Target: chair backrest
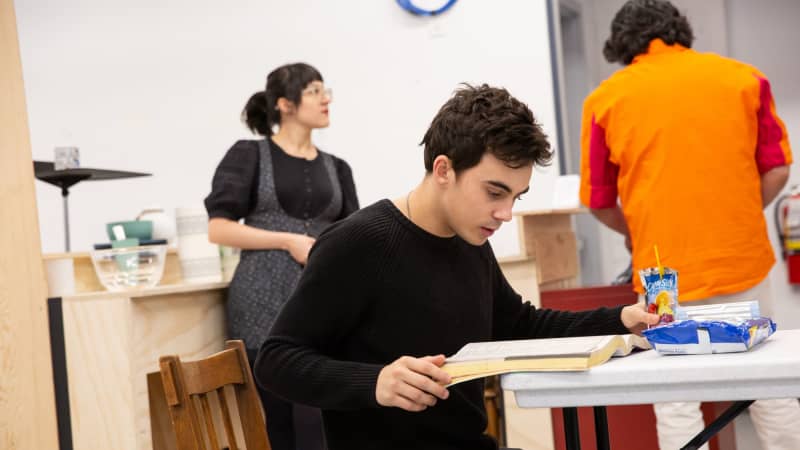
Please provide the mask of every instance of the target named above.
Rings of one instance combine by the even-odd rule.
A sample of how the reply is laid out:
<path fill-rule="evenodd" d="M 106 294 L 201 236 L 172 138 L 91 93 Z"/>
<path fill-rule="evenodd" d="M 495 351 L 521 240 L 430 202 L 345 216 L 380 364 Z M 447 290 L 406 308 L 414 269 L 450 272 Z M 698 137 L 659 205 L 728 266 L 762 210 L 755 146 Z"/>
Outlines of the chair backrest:
<path fill-rule="evenodd" d="M 198 361 L 182 362 L 178 356 L 164 356 L 159 359 L 161 377 L 177 443 L 178 450 L 220 450 L 226 448 L 233 450 L 271 450 L 259 398 L 250 369 L 243 342 L 239 340 L 226 341 L 225 350 Z M 223 436 L 220 429 L 224 429 Z"/>

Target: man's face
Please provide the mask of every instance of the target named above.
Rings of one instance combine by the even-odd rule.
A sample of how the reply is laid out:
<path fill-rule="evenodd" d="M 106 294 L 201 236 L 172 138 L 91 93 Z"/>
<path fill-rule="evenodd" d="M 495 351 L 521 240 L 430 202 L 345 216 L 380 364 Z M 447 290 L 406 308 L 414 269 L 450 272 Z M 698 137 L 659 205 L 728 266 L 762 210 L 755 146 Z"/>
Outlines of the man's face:
<path fill-rule="evenodd" d="M 527 192 L 532 172 L 532 163 L 515 169 L 511 168 L 491 154 L 486 152 L 478 165 L 462 171 L 456 176 L 451 168 L 448 174 L 448 182 L 444 191 L 442 204 L 447 224 L 453 232 L 470 244 L 478 246 L 484 244 L 503 222 L 511 221 L 514 202 L 523 194 Z"/>

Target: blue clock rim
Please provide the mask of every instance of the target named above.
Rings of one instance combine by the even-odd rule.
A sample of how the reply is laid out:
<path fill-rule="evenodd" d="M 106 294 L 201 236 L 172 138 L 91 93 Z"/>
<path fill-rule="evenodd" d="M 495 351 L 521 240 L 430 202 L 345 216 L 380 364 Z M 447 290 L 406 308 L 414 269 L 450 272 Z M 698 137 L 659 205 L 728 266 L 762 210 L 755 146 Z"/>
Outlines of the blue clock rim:
<path fill-rule="evenodd" d="M 446 4 L 439 8 L 434 10 L 429 10 L 421 8 L 413 4 L 411 0 L 396 0 L 397 3 L 404 9 L 416 15 L 434 16 L 442 13 L 448 10 L 455 4 L 457 0 L 449 0 Z"/>

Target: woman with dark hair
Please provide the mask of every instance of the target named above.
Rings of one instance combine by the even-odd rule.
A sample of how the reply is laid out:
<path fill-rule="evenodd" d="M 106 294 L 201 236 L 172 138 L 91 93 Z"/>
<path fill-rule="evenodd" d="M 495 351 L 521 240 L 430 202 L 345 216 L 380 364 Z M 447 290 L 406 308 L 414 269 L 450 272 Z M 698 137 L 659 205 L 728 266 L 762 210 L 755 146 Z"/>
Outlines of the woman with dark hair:
<path fill-rule="evenodd" d="M 267 76 L 266 90 L 252 94 L 242 113 L 242 121 L 255 133 L 266 139 L 237 141 L 225 155 L 217 168 L 212 183 L 212 191 L 204 201 L 209 217 L 209 238 L 212 242 L 242 249 L 241 258 L 229 287 L 226 307 L 229 339 L 244 339 L 251 365 L 277 314 L 294 288 L 308 257 L 309 250 L 324 228 L 358 210 L 358 201 L 350 168 L 346 162 L 317 148 L 311 140 L 312 130 L 328 127 L 331 90 L 325 88 L 321 74 L 309 64 L 298 63 L 280 66 Z M 301 448 L 310 435 L 321 437 L 321 423 L 318 412 L 311 414 L 306 410 L 258 388 L 267 415 L 268 432 L 273 450 Z M 295 418 L 298 422 L 311 422 L 310 429 L 295 434 Z"/>

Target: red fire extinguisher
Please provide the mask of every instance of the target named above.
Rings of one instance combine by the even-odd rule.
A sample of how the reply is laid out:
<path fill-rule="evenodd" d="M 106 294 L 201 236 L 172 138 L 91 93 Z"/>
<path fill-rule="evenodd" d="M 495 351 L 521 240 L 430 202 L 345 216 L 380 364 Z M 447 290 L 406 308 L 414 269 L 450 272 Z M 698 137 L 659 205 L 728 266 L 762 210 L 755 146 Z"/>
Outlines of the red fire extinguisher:
<path fill-rule="evenodd" d="M 793 284 L 800 284 L 800 186 L 796 185 L 790 188 L 790 192 L 779 197 L 776 203 L 774 213 L 776 226 L 781 244 L 783 258 L 786 262 L 789 282 Z"/>

